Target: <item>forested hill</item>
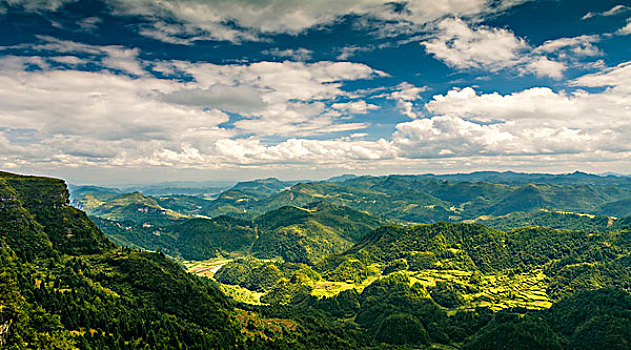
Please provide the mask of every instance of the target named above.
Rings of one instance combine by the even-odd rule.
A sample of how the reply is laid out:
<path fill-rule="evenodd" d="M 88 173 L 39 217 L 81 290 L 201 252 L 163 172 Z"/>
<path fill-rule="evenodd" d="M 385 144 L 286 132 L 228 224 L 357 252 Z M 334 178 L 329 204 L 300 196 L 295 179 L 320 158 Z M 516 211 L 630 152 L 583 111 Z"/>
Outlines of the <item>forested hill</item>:
<path fill-rule="evenodd" d="M 53 349 L 178 348 L 184 347 L 204 349 L 225 347 L 238 344 L 239 329 L 229 315 L 231 303 L 214 284 L 186 274 L 179 266 L 157 253 L 143 253 L 115 247 L 87 217 L 84 213 L 68 205 L 68 192 L 64 183 L 59 180 L 0 173 L 0 300 L 0 344 L 10 349 Z"/>
<path fill-rule="evenodd" d="M 286 208 L 259 222 L 271 231 L 291 225 L 322 224 L 347 215 L 351 223 L 339 232 L 340 237 L 358 237 L 359 242 L 344 252 L 330 256 L 313 267 L 297 263 L 249 260 L 232 262 L 218 272 L 218 280 L 240 284 L 229 289 L 211 280 L 189 274 L 162 254 L 115 247 L 83 212 L 68 205 L 68 191 L 61 180 L 0 173 L 0 347 L 10 349 L 438 349 L 625 349 L 631 347 L 631 298 L 629 294 L 629 219 L 618 220 L 607 232 L 596 233 L 528 227 L 506 232 L 492 229 L 480 224 L 387 225 L 369 232 L 360 214 L 322 202 L 311 208 Z M 260 300 L 269 305 L 238 302 L 224 295 L 223 289 L 236 296 L 251 287 L 267 293 Z M 226 224 L 230 219 L 215 218 L 215 225 Z M 290 213 L 296 219 L 285 222 Z"/>
<path fill-rule="evenodd" d="M 117 220 L 124 216 L 139 221 L 178 219 L 177 215 L 213 217 L 227 215 L 249 219 L 284 206 L 294 206 L 301 207 L 313 202 L 324 201 L 394 219 L 418 223 L 430 223 L 440 221 L 450 221 L 475 220 L 482 216 L 500 216 L 516 212 L 525 213 L 541 209 L 587 214 L 621 217 L 631 215 L 628 204 L 631 199 L 631 177 L 601 176 L 579 173 L 562 175 L 506 173 L 490 172 L 454 175 L 405 175 L 346 177 L 330 182 L 313 182 L 293 183 L 270 179 L 242 182 L 213 198 L 194 196 L 161 196 L 153 199 L 122 195 L 112 198 L 111 193 L 104 190 L 96 191 L 92 188 L 76 188 L 77 198 L 74 203 L 87 210 L 90 215 Z"/>
<path fill-rule="evenodd" d="M 251 255 L 261 258 L 280 258 L 286 261 L 312 264 L 320 261 L 330 253 L 340 253 L 349 248 L 366 234 L 383 224 L 390 221 L 371 214 L 321 201 L 302 207 L 286 206 L 271 211 L 252 220 L 239 219 L 227 216 L 221 216 L 214 218 L 192 218 L 184 220 L 152 220 L 150 215 L 137 223 L 138 216 L 134 215 L 121 222 L 94 217 L 94 221 L 119 245 L 150 250 L 160 250 L 170 256 L 187 260 L 199 260 L 236 255 Z"/>

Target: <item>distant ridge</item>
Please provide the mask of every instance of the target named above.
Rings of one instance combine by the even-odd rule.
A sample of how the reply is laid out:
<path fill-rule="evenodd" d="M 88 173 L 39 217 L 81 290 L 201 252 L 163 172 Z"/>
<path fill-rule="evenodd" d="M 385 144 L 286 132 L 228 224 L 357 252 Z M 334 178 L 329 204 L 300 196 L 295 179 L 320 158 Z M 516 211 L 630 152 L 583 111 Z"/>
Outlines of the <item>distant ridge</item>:
<path fill-rule="evenodd" d="M 330 177 L 330 178 L 325 181 L 329 182 L 343 182 L 347 180 L 357 178 L 358 176 L 359 175 L 351 174 L 345 174 L 337 176 Z"/>

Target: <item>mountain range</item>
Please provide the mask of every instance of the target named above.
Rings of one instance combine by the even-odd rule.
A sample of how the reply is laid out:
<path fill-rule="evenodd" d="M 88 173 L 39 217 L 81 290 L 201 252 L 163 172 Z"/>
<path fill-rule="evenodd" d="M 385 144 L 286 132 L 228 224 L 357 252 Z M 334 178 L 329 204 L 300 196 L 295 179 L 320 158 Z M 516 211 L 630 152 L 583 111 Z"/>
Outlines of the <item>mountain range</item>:
<path fill-rule="evenodd" d="M 344 181 L 342 186 L 327 183 L 299 184 L 271 195 L 279 205 L 299 194 L 311 199 L 324 192 L 319 201 L 300 206 L 282 205 L 252 219 L 222 216 L 202 218 L 179 213 L 173 216 L 138 209 L 155 206 L 158 201 L 137 193 L 119 194 L 109 199 L 87 193 L 107 205 L 103 215 L 122 215 L 123 221 L 95 218 L 98 224 L 119 227 L 119 238 L 133 242 L 141 250 L 113 244 L 85 213 L 69 205 L 71 196 L 62 180 L 0 173 L 0 345 L 9 349 L 131 349 L 152 348 L 175 349 L 310 349 L 314 348 L 347 349 L 572 349 L 629 348 L 631 336 L 631 219 L 592 216 L 542 208 L 529 212 L 486 217 L 508 227 L 524 219 L 576 225 L 574 230 L 529 226 L 502 230 L 471 222 L 416 224 L 335 204 L 335 198 L 356 205 L 362 202 L 348 194 L 382 195 L 392 203 L 396 202 L 387 196 L 398 192 L 397 201 L 414 200 L 403 191 L 406 185 L 422 186 L 407 177 L 357 178 Z M 156 237 L 170 237 L 173 251 L 197 248 L 200 254 L 233 254 L 212 278 L 198 277 L 164 254 L 161 241 L 143 241 L 143 228 Z M 593 189 L 602 196 L 627 193 L 622 186 L 526 184 L 507 190 L 528 196 L 523 202 L 535 207 L 543 202 L 529 198 L 545 198 L 555 205 L 557 196 L 587 199 L 586 192 L 569 193 L 564 186 Z M 440 182 L 442 189 L 468 188 L 464 191 L 429 191 L 441 201 L 470 199 L 469 190 L 479 189 L 490 198 L 494 192 L 501 200 L 501 185 Z M 135 211 L 128 211 L 122 200 L 139 205 Z M 144 251 L 147 243 L 156 244 L 155 252 Z M 576 204 L 587 206 L 599 200 Z"/>

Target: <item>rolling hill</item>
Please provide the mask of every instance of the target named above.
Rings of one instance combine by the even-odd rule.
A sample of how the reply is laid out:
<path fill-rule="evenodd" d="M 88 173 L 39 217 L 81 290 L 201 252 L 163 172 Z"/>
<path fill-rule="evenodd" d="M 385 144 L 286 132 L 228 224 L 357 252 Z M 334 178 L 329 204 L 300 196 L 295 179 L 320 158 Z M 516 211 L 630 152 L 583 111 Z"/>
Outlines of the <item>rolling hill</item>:
<path fill-rule="evenodd" d="M 236 255 L 253 255 L 262 258 L 279 258 L 292 262 L 315 263 L 331 253 L 338 253 L 351 246 L 364 235 L 387 221 L 371 214 L 333 205 L 325 202 L 318 202 L 303 208 L 289 206 L 277 209 L 259 217 L 252 221 L 223 216 L 211 219 L 199 218 L 188 218 L 180 220 L 160 221 L 156 224 L 151 224 L 143 217 L 142 223 L 131 220 L 116 221 L 95 217 L 95 221 L 106 234 L 119 245 L 129 247 L 151 250 L 159 249 L 166 254 L 188 260 L 199 260 Z"/>
<path fill-rule="evenodd" d="M 341 237 L 356 237 L 359 241 L 345 252 L 330 256 L 315 266 L 248 259 L 232 261 L 216 274 L 226 286 L 185 273 L 181 267 L 160 254 L 115 247 L 83 212 L 69 206 L 66 185 L 60 180 L 0 173 L 0 346 L 15 349 L 310 349 L 314 348 L 377 349 L 461 348 L 466 349 L 583 349 L 628 348 L 631 328 L 630 262 L 631 238 L 628 219 L 619 219 L 605 233 L 526 227 L 504 232 L 478 224 L 387 225 L 370 231 L 372 216 L 326 203 L 317 203 L 304 208 L 282 208 L 263 217 L 258 223 L 269 231 L 310 223 L 331 224 Z M 225 238 L 237 247 L 248 243 L 248 230 L 233 238 L 223 232 L 207 230 L 208 220 L 173 221 L 192 236 Z M 223 289 L 238 298 L 250 292 L 248 287 L 260 291 L 259 305 L 237 302 L 225 295 Z M 226 217 L 213 219 L 212 225 L 245 228 L 247 223 Z"/>
<path fill-rule="evenodd" d="M 322 201 L 302 207 L 286 206 L 269 212 L 255 219 L 255 223 L 260 229 L 260 235 L 252 248 L 252 254 L 257 257 L 267 259 L 277 257 L 289 262 L 313 264 L 320 261 L 329 254 L 342 252 L 351 246 L 365 235 L 387 221 L 371 214 L 354 210 L 347 207 L 341 207 Z"/>

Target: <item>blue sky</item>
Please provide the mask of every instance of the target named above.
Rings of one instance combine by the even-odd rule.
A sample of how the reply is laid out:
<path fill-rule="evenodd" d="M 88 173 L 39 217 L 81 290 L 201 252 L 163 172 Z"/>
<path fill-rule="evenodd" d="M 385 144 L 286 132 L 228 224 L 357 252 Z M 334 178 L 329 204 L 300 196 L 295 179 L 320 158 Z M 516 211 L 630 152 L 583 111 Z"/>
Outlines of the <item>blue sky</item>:
<path fill-rule="evenodd" d="M 589 171 L 631 173 L 631 3 L 623 1 L 515 0 L 384 1 L 380 0 L 159 0 L 0 0 L 0 159 L 0 169 L 59 176 L 81 183 L 155 182 L 173 180 L 245 179 L 274 176 L 291 179 L 317 179 L 343 173 L 372 174 L 505 170 L 551 172 Z"/>

